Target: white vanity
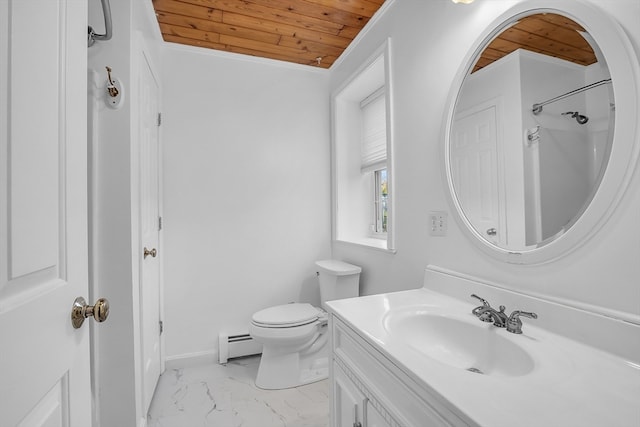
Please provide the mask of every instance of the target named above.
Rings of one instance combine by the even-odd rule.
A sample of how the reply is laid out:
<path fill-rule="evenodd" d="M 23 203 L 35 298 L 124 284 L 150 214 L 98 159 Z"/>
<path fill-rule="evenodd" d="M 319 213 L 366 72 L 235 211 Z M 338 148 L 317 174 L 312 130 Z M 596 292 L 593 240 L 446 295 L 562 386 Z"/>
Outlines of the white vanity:
<path fill-rule="evenodd" d="M 435 267 L 427 267 L 424 287 L 420 289 L 330 302 L 332 341 L 331 371 L 332 427 L 373 427 L 392 426 L 415 427 L 446 426 L 591 426 L 634 427 L 640 425 L 640 327 L 635 325 L 503 289 L 499 286 Z M 535 311 L 539 319 L 523 319 L 522 334 L 518 335 L 479 320 L 471 311 L 479 304 L 469 296 L 473 293 L 480 295 L 494 305 L 505 304 L 508 313 L 514 310 Z"/>

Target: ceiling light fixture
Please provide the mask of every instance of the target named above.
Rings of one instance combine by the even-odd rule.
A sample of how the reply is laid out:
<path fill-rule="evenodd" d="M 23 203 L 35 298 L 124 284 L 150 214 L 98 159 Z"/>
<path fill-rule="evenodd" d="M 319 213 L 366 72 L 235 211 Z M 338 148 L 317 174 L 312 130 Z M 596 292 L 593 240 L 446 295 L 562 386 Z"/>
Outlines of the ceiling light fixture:
<path fill-rule="evenodd" d="M 475 0 L 452 0 L 452 2 L 456 3 L 469 4 L 473 2 Z"/>

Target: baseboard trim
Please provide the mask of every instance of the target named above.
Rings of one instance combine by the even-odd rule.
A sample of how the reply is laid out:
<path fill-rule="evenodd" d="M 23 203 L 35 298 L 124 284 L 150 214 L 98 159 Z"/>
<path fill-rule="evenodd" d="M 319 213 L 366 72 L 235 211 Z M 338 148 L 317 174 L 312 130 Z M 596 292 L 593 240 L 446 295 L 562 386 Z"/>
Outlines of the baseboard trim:
<path fill-rule="evenodd" d="M 178 369 L 193 366 L 208 364 L 218 364 L 218 350 L 207 350 L 207 351 L 188 353 L 166 357 L 165 364 L 166 369 Z"/>

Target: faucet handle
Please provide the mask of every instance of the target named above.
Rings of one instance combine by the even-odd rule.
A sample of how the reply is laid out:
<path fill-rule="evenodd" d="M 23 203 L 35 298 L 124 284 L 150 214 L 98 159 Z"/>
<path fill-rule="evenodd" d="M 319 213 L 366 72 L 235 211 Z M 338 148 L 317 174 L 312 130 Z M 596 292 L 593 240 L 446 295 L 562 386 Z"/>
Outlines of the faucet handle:
<path fill-rule="evenodd" d="M 475 298 L 482 302 L 483 306 L 487 306 L 486 307 L 490 306 L 489 302 L 475 294 L 471 294 L 471 297 L 474 298 Z"/>
<path fill-rule="evenodd" d="M 520 316 L 529 317 L 527 318 L 537 319 L 537 314 L 532 312 L 525 312 L 516 310 L 512 312 L 507 321 L 507 331 L 513 333 L 518 334 L 522 334 L 522 321 L 520 320 Z"/>
<path fill-rule="evenodd" d="M 477 299 L 482 302 L 482 306 L 475 307 L 472 311 L 472 315 L 473 314 L 478 317 L 482 314 L 478 311 L 484 307 L 490 307 L 490 306 L 489 302 L 475 294 L 471 294 L 471 297 Z"/>
<path fill-rule="evenodd" d="M 489 302 L 475 294 L 471 294 L 471 297 L 474 298 L 479 299 L 477 300 L 481 301 L 484 306 L 490 306 Z"/>

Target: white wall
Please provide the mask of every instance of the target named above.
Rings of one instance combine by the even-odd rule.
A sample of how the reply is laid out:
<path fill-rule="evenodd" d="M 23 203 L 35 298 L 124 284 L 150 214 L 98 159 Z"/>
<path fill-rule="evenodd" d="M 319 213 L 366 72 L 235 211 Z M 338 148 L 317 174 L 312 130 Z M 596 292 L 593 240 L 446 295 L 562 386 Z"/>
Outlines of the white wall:
<path fill-rule="evenodd" d="M 135 384 L 132 380 L 135 374 L 134 353 L 132 283 L 130 197 L 129 165 L 130 157 L 130 102 L 125 102 L 120 110 L 111 110 L 106 107 L 101 96 L 102 90 L 96 89 L 98 96 L 97 104 L 96 138 L 89 141 L 93 158 L 90 162 L 91 190 L 90 270 L 93 293 L 90 297 L 91 302 L 100 296 L 110 300 L 110 316 L 105 323 L 92 327 L 93 347 L 92 351 L 94 391 L 97 405 L 94 413 L 98 426 L 107 426 L 111 422 L 123 425 L 135 423 Z M 122 2 L 111 2 L 111 9 L 114 26 L 113 38 L 107 42 L 98 42 L 88 50 L 90 68 L 98 73 L 98 89 L 106 79 L 105 65 L 112 68 L 114 77 L 121 80 L 125 88 L 130 89 L 129 68 L 129 47 L 131 14 L 130 5 Z M 100 1 L 89 2 L 89 23 L 99 33 L 104 33 L 104 23 Z"/>
<path fill-rule="evenodd" d="M 164 53 L 163 143 L 164 147 L 165 331 L 166 355 L 169 360 L 200 355 L 216 360 L 218 333 L 247 333 L 252 313 L 268 306 L 296 301 L 319 303 L 314 261 L 330 257 L 330 192 L 328 71 L 289 64 L 172 45 L 168 45 Z"/>
<path fill-rule="evenodd" d="M 96 83 L 89 82 L 89 91 L 97 94 L 95 112 L 89 112 L 95 119 L 89 127 L 90 225 L 90 301 L 104 296 L 111 303 L 108 321 L 99 325 L 92 324 L 92 381 L 95 404 L 94 414 L 96 426 L 135 426 L 145 422 L 146 412 L 142 407 L 140 396 L 141 368 L 138 317 L 139 310 L 138 247 L 136 182 L 137 172 L 137 140 L 138 130 L 132 116 L 135 107 L 136 88 L 132 88 L 141 41 L 145 41 L 155 62 L 159 62 L 157 49 L 154 44 L 160 37 L 150 1 L 110 0 L 113 23 L 113 38 L 108 41 L 97 41 L 88 51 L 89 70 L 96 72 Z M 125 96 L 121 109 L 115 110 L 106 107 L 103 97 L 106 79 L 106 66 L 112 67 L 112 76 L 120 80 L 125 91 Z M 99 33 L 104 33 L 104 19 L 100 0 L 89 0 L 89 24 Z"/>
<path fill-rule="evenodd" d="M 391 37 L 395 117 L 395 176 L 396 254 L 388 254 L 338 242 L 333 244 L 333 256 L 362 266 L 361 290 L 366 294 L 421 287 L 425 265 L 432 264 L 502 283 L 516 290 L 537 293 L 555 298 L 566 298 L 603 308 L 640 315 L 640 225 L 637 220 L 640 209 L 640 172 L 636 172 L 626 195 L 605 226 L 587 244 L 556 262 L 535 266 L 520 266 L 498 262 L 482 253 L 470 242 L 450 215 L 447 237 L 429 237 L 427 215 L 432 210 L 451 211 L 445 193 L 446 186 L 441 169 L 443 161 L 441 156 L 443 119 L 451 85 L 461 63 L 476 39 L 490 23 L 518 1 L 477 1 L 470 5 L 453 4 L 450 0 L 403 0 L 395 2 L 387 12 L 331 71 L 330 90 L 335 90 L 387 37 Z M 640 4 L 635 0 L 590 0 L 616 18 L 625 29 L 637 53 L 640 42 Z"/>

